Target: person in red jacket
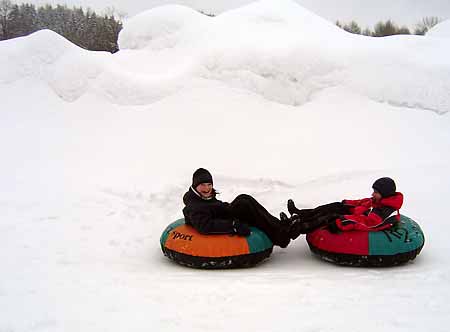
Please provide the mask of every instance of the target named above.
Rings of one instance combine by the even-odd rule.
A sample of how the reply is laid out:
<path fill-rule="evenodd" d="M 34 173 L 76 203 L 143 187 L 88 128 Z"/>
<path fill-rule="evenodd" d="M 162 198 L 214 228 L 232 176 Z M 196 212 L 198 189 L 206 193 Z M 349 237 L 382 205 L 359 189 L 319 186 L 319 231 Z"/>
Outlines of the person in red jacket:
<path fill-rule="evenodd" d="M 318 228 L 326 226 L 332 232 L 356 230 L 363 231 L 378 231 L 389 228 L 400 219 L 399 209 L 403 206 L 403 194 L 396 191 L 395 181 L 388 177 L 384 177 L 376 180 L 372 186 L 373 190 L 372 197 L 358 200 L 345 200 L 321 206 L 314 209 L 304 209 L 300 210 L 296 208 L 293 200 L 288 200 L 288 210 L 291 215 L 290 219 L 283 213 L 280 214 L 281 218 L 300 222 L 295 222 L 291 231 L 291 239 L 295 239 L 301 234 L 305 234 L 313 231 Z"/>

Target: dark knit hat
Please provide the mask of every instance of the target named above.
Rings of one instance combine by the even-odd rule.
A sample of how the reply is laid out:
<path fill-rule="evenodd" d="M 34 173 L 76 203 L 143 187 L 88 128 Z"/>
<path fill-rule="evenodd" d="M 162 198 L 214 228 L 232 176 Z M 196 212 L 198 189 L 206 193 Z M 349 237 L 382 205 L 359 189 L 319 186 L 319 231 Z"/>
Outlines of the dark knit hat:
<path fill-rule="evenodd" d="M 394 195 L 396 191 L 396 186 L 394 180 L 388 177 L 382 177 L 384 178 L 377 179 L 374 183 L 372 187 L 374 190 L 381 194 L 382 197 L 388 197 Z"/>
<path fill-rule="evenodd" d="M 199 184 L 204 183 L 209 183 L 213 184 L 213 181 L 211 173 L 207 170 L 203 168 L 199 168 L 194 172 L 192 182 L 192 187 L 195 189 Z"/>

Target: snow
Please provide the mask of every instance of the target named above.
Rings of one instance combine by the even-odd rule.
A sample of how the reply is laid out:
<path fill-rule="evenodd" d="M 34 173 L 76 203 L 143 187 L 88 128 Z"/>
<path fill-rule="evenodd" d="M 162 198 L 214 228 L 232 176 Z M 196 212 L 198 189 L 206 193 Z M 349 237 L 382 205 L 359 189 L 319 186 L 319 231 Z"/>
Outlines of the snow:
<path fill-rule="evenodd" d="M 450 36 L 450 19 L 449 19 L 439 23 L 433 27 L 427 32 L 426 36 L 442 38 L 449 38 Z"/>
<path fill-rule="evenodd" d="M 178 5 L 169 5 L 156 8 L 137 15 L 126 22 L 127 29 L 120 34 L 119 43 L 120 49 L 137 49 L 141 48 L 150 42 L 163 44 L 159 48 L 169 47 L 172 46 L 166 41 L 170 41 L 170 36 L 179 32 L 190 25 L 206 20 L 206 16 L 195 10 L 190 8 Z"/>
<path fill-rule="evenodd" d="M 377 39 L 348 34 L 294 3 L 261 1 L 210 19 L 182 6 L 165 6 L 142 14 L 127 23 L 120 37 L 121 52 L 114 54 L 81 50 L 51 31 L 41 31 L 23 38 L 0 42 L 0 184 L 0 261 L 0 331 L 173 331 L 177 330 L 344 331 L 447 331 L 448 313 L 450 250 L 445 228 L 450 185 L 448 171 L 450 164 L 450 77 L 449 44 L 436 37 L 402 36 Z M 390 269 L 358 269 L 338 267 L 313 258 L 302 236 L 285 249 L 275 248 L 270 260 L 253 269 L 226 271 L 199 271 L 177 266 L 162 255 L 158 239 L 167 224 L 181 217 L 182 195 L 187 189 L 194 169 L 205 166 L 212 172 L 222 200 L 229 201 L 241 192 L 253 195 L 275 215 L 286 210 L 286 199 L 293 198 L 301 208 L 342 199 L 370 196 L 372 181 L 381 176 L 393 176 L 406 199 L 401 212 L 419 222 L 426 234 L 425 248 L 413 263 Z"/>

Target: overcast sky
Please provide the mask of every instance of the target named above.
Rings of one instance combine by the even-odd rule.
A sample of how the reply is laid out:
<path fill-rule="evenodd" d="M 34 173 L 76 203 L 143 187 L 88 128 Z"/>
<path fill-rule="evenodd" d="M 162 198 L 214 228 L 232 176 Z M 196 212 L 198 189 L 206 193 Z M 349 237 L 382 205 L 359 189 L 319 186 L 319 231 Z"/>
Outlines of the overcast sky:
<path fill-rule="evenodd" d="M 391 19 L 399 25 L 407 25 L 411 27 L 425 16 L 435 16 L 445 19 L 450 18 L 450 0 L 296 0 L 299 4 L 321 16 L 334 22 L 338 20 L 345 22 L 355 20 L 362 26 L 372 27 L 377 21 Z M 66 4 L 70 6 L 76 5 L 77 6 L 89 7 L 99 12 L 103 11 L 107 7 L 113 7 L 118 10 L 125 12 L 130 16 L 154 7 L 166 4 L 181 4 L 210 13 L 217 14 L 226 10 L 236 8 L 253 1 L 249 0 L 26 0 L 22 1 L 18 0 L 11 0 L 17 3 L 25 2 L 29 3 L 42 4 L 48 3 L 53 4 Z"/>

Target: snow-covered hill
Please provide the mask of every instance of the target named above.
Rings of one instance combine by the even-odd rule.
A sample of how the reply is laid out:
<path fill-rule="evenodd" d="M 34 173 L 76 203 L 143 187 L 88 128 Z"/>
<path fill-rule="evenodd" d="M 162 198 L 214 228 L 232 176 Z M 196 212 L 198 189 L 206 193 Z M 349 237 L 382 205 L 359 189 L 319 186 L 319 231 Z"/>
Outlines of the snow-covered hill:
<path fill-rule="evenodd" d="M 128 21 L 119 38 L 121 52 L 114 56 L 100 52 L 89 52 L 79 49 L 50 31 L 42 31 L 28 37 L 5 42 L 0 53 L 0 61 L 10 63 L 0 75 L 0 82 L 12 82 L 27 76 L 35 77 L 46 82 L 63 100 L 72 101 L 91 90 L 115 103 L 126 105 L 140 105 L 154 102 L 192 85 L 195 79 L 217 80 L 231 87 L 250 91 L 273 101 L 296 106 L 309 102 L 315 94 L 331 88 L 340 87 L 360 94 L 378 102 L 384 102 L 397 106 L 426 109 L 441 113 L 449 112 L 448 92 L 450 88 L 450 66 L 448 60 L 448 45 L 436 39 L 413 36 L 400 36 L 385 38 L 374 38 L 350 34 L 288 0 L 283 0 L 275 6 L 271 0 L 265 0 L 211 18 L 183 6 L 165 6 L 141 14 Z"/>
<path fill-rule="evenodd" d="M 272 1 L 261 1 L 211 19 L 183 6 L 166 6 L 141 14 L 128 22 L 120 37 L 121 51 L 115 54 L 83 51 L 51 31 L 41 31 L 27 37 L 0 42 L 0 243 L 0 313 L 0 331 L 177 331 L 233 330 L 338 331 L 446 331 L 449 322 L 447 300 L 450 259 L 445 217 L 450 190 L 448 171 L 450 164 L 450 75 L 449 44 L 433 36 L 402 36 L 377 39 L 348 34 L 291 1 L 283 1 L 274 6 Z M 349 269 L 327 264 L 311 256 L 303 236 L 284 249 L 276 248 L 270 260 L 254 269 L 233 271 L 197 271 L 176 266 L 161 255 L 158 238 L 168 223 L 181 216 L 182 194 L 188 188 L 193 170 L 204 166 L 212 172 L 222 199 L 228 201 L 243 192 L 253 195 L 274 214 L 285 211 L 287 198 L 294 198 L 302 208 L 332 201 L 370 195 L 372 182 L 380 176 L 392 176 L 406 198 L 402 212 L 420 223 L 426 235 L 426 246 L 414 263 L 391 269 Z"/>

